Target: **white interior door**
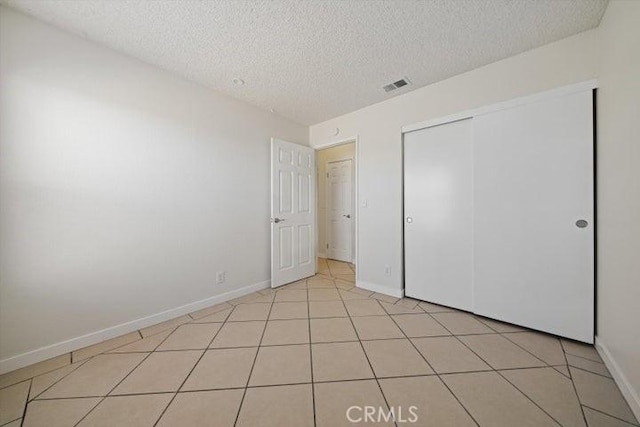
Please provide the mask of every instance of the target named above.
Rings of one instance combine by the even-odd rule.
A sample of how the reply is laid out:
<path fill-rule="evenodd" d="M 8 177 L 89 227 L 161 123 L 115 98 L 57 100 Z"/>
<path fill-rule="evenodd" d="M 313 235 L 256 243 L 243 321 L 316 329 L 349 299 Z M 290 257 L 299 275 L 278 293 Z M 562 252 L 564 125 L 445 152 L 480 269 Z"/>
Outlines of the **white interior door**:
<path fill-rule="evenodd" d="M 271 146 L 271 286 L 275 287 L 314 275 L 316 271 L 315 238 L 315 212 L 316 194 L 315 151 L 308 147 L 272 138 Z"/>
<path fill-rule="evenodd" d="M 479 314 L 590 343 L 594 334 L 594 251 L 593 148 L 592 91 L 583 91 L 474 117 L 474 184 L 475 188 L 474 215 L 474 311 Z"/>
<path fill-rule="evenodd" d="M 354 222 L 353 207 L 352 160 L 348 159 L 339 161 L 329 162 L 327 166 L 327 192 L 326 196 L 327 228 L 327 257 L 346 262 L 352 262 L 353 244 L 353 226 Z"/>
<path fill-rule="evenodd" d="M 467 310 L 472 310 L 472 211 L 473 207 L 472 164 L 472 119 L 466 119 L 404 134 L 405 281 L 405 294 L 410 297 Z"/>

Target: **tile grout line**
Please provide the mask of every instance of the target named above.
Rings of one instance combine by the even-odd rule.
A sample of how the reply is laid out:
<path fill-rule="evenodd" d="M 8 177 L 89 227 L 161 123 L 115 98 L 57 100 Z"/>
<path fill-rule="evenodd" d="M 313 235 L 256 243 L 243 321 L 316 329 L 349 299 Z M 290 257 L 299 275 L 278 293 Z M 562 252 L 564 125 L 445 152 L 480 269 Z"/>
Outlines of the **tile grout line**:
<path fill-rule="evenodd" d="M 585 412 L 579 395 L 577 391 L 577 388 L 574 381 L 573 376 L 569 367 L 568 363 L 567 354 L 564 347 L 560 341 L 560 343 L 561 347 L 565 361 L 567 364 L 566 366 L 570 376 L 570 379 L 574 393 L 579 404 L 582 415 L 583 420 L 586 426 L 588 424 Z"/>
<path fill-rule="evenodd" d="M 350 322 L 358 338 L 358 342 L 362 351 L 363 352 L 371 370 L 374 379 L 376 383 L 386 405 L 388 410 L 391 408 L 387 399 L 383 391 L 372 364 L 361 340 L 352 318 L 351 314 L 348 309 L 346 304 L 340 293 L 338 293 L 340 297 L 345 310 L 347 313 Z M 384 310 L 380 303 L 376 301 L 381 310 L 385 311 Z M 394 418 L 394 425 L 397 427 L 398 425 Z"/>
<path fill-rule="evenodd" d="M 434 373 L 434 374 L 459 404 L 469 416 L 474 423 L 479 427 L 480 426 L 479 422 L 475 419 L 471 413 L 463 403 L 459 400 L 458 396 L 454 393 L 446 382 L 442 379 L 440 375 L 433 367 L 422 353 L 416 346 L 412 339 L 410 339 L 403 329 L 402 329 L 393 316 L 389 315 L 389 316 L 392 321 L 401 332 L 407 340 L 409 342 L 431 369 Z M 425 312 L 429 317 L 434 318 L 431 316 Z M 448 331 L 447 327 L 444 329 Z M 436 322 L 438 321 L 434 319 Z M 487 366 L 491 367 L 490 365 Z"/>
<path fill-rule="evenodd" d="M 307 295 L 307 319 L 309 339 L 309 348 L 310 364 L 311 384 L 312 406 L 313 417 L 313 421 L 314 427 L 317 427 L 315 400 L 315 388 L 314 384 L 313 361 L 312 339 L 311 336 L 311 317 L 309 295 L 310 292 L 308 280 L 309 279 L 305 280 Z"/>
<path fill-rule="evenodd" d="M 91 359 L 97 355 L 90 357 L 83 361 L 77 362 L 79 365 L 69 372 L 56 381 L 52 384 L 36 395 L 31 399 L 27 398 L 27 403 L 28 403 L 35 400 L 44 393 L 50 389 L 61 381 L 65 378 L 70 375 L 82 366 Z M 33 380 L 38 377 L 34 377 L 30 380 L 34 381 Z M 59 368 L 59 369 L 63 369 L 64 367 L 63 368 Z M 50 371 L 53 372 L 55 371 Z M 42 374 L 45 375 L 47 374 Z"/>
<path fill-rule="evenodd" d="M 117 388 L 120 384 L 128 378 L 131 373 L 135 371 L 144 361 L 148 359 L 153 352 L 150 352 L 132 369 L 113 387 L 104 396 L 100 396 L 101 398 L 78 422 L 73 425 L 76 427 L 91 413 L 103 402 L 109 397 L 111 392 Z M 170 334 L 165 337 L 159 345 L 160 345 L 170 337 L 175 331 L 179 327 L 176 327 Z M 101 353 L 90 358 L 91 359 L 97 356 L 105 353 Z"/>
<path fill-rule="evenodd" d="M 633 426 L 639 426 L 640 424 L 637 422 L 633 423 L 602 411 L 587 405 L 581 404 L 582 408 L 587 408 L 594 411 L 607 416 L 615 419 L 630 425 Z"/>
<path fill-rule="evenodd" d="M 267 324 L 271 315 L 272 308 L 274 303 L 271 303 L 268 311 L 260 339 L 258 343 L 258 348 L 256 352 L 252 366 L 249 372 L 242 396 L 234 422 L 234 427 L 237 425 L 239 418 L 244 402 L 251 378 L 258 357 L 260 352 L 260 347 L 266 330 Z M 231 312 L 227 320 L 228 322 Z M 274 298 L 275 301 L 275 295 Z"/>
<path fill-rule="evenodd" d="M 209 347 L 213 341 L 222 329 L 223 323 L 216 331 L 213 335 L 208 344 L 198 359 L 189 372 L 185 377 L 179 387 L 177 388 L 172 397 L 162 411 L 154 423 L 154 427 L 158 424 L 170 406 L 173 402 L 184 385 L 204 356 L 207 352 Z M 155 348 L 157 349 L 162 343 Z M 176 330 L 180 327 L 179 326 Z M 156 351 L 152 352 L 155 353 Z"/>
<path fill-rule="evenodd" d="M 499 370 L 489 363 L 486 359 L 482 357 L 456 335 L 452 333 L 450 329 L 448 328 L 434 316 L 430 316 L 438 323 L 452 334 L 461 344 L 467 348 L 479 358 L 484 361 L 487 365 L 493 369 L 493 371 L 510 384 L 522 395 L 537 407 L 545 414 L 562 427 L 560 423 L 545 410 L 532 399 L 509 381 L 505 376 L 501 374 Z M 542 362 L 546 365 L 546 362 L 545 362 L 534 356 L 534 357 Z M 510 342 L 512 340 L 507 340 Z"/>

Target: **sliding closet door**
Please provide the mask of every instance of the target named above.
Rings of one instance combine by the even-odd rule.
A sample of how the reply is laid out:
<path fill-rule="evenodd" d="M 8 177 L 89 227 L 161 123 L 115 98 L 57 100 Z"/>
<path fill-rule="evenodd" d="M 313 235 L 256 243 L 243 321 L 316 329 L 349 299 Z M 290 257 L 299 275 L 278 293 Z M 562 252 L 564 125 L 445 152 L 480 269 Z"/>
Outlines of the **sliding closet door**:
<path fill-rule="evenodd" d="M 468 119 L 411 132 L 404 135 L 405 283 L 405 294 L 410 297 L 467 310 L 472 307 L 472 121 Z"/>
<path fill-rule="evenodd" d="M 594 306 L 594 236 L 592 92 L 585 91 L 474 117 L 474 312 L 494 318 L 586 342 L 593 342 Z"/>

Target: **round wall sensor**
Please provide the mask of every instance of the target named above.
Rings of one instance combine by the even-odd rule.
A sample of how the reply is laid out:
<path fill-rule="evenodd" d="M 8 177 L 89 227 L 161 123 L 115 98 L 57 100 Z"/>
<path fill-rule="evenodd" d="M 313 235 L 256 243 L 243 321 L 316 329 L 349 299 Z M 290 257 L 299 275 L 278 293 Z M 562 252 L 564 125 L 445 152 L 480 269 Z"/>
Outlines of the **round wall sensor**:
<path fill-rule="evenodd" d="M 332 131 L 332 135 L 335 136 L 336 136 L 340 133 L 340 129 L 338 128 L 334 128 Z"/>
<path fill-rule="evenodd" d="M 234 84 L 239 85 L 244 85 L 245 83 L 246 82 L 242 79 L 238 78 L 234 78 L 232 81 Z"/>

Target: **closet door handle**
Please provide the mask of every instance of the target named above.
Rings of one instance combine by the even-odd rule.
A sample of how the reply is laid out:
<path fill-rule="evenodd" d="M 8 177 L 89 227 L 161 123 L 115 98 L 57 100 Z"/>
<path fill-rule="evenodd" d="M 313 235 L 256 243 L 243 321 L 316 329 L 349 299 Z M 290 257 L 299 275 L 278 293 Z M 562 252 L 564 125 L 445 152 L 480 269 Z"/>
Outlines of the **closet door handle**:
<path fill-rule="evenodd" d="M 409 216 L 406 218 L 406 222 L 408 223 L 412 223 L 413 222 L 413 218 Z"/>
<path fill-rule="evenodd" d="M 579 228 L 586 228 L 588 225 L 588 221 L 587 221 L 583 219 L 580 219 L 576 221 L 576 226 Z"/>

